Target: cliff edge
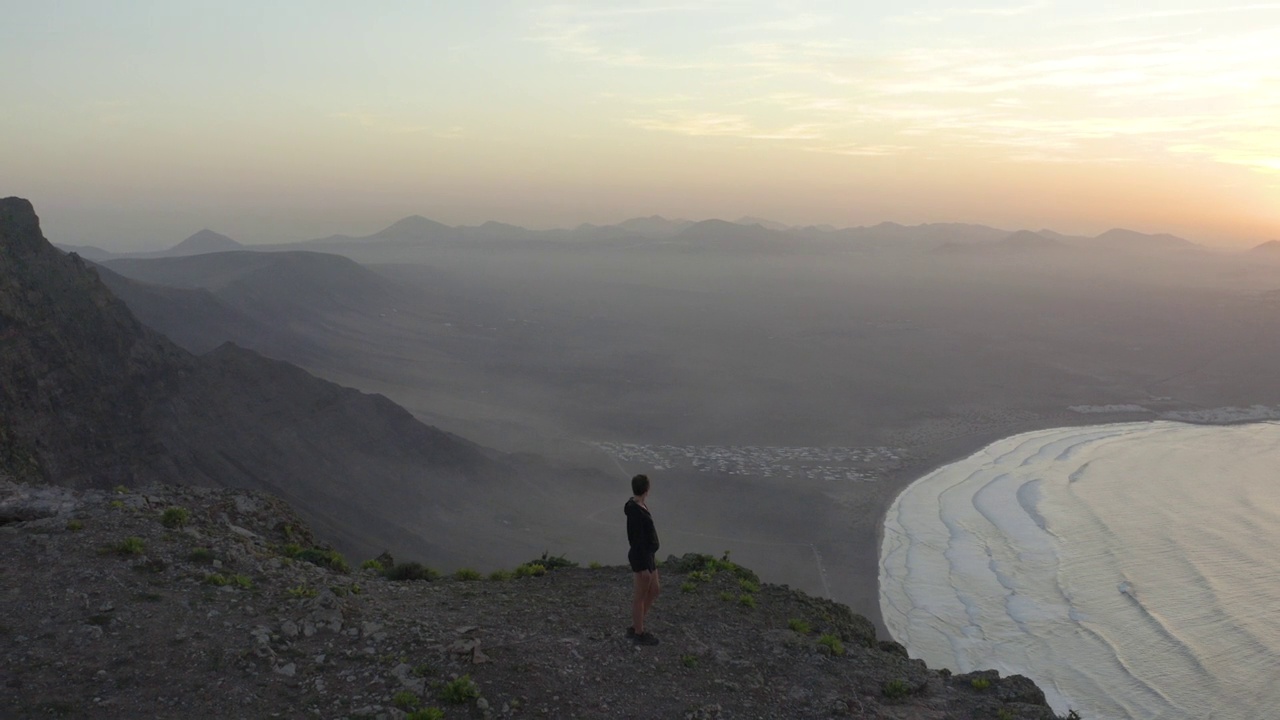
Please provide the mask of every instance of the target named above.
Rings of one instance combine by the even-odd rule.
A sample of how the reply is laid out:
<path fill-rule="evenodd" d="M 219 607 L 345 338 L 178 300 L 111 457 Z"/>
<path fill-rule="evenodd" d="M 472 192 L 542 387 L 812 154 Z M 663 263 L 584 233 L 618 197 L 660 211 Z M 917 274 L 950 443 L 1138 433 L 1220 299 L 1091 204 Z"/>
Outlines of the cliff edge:
<path fill-rule="evenodd" d="M 429 579 L 434 575 L 414 563 L 395 564 L 389 557 L 352 569 L 331 549 L 316 546 L 311 532 L 283 501 L 256 491 L 167 486 L 109 492 L 0 482 L 0 688 L 0 714 L 6 717 L 181 718 L 507 718 L 1054 718 L 1039 689 L 1023 676 L 1001 678 L 993 671 L 954 676 L 909 659 L 897 643 L 877 641 L 870 623 L 838 604 L 762 582 L 745 568 L 707 556 L 670 557 L 662 566 L 664 590 L 650 622 L 662 644 L 640 648 L 624 637 L 632 585 L 627 567 L 541 569 L 552 562 L 486 578 L 463 571 Z"/>

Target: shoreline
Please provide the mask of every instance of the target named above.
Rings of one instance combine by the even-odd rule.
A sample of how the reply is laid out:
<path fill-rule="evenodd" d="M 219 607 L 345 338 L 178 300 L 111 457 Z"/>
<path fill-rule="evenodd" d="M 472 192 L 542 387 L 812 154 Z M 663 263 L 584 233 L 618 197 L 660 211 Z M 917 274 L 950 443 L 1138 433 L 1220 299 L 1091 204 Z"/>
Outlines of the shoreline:
<path fill-rule="evenodd" d="M 1232 426 L 1262 423 L 1280 423 L 1280 418 L 1227 419 L 1215 420 L 1174 419 L 1157 416 L 1134 419 L 1135 413 L 1110 413 L 1084 414 L 1067 411 L 1060 414 L 1043 416 L 1034 422 L 1020 423 L 997 430 L 981 431 L 938 441 L 929 446 L 929 451 L 920 455 L 920 462 L 907 465 L 885 477 L 884 490 L 875 497 L 874 568 L 850 568 L 850 574 L 855 578 L 866 577 L 869 572 L 875 594 L 873 603 L 850 604 L 853 610 L 867 617 L 877 627 L 877 633 L 897 641 L 884 623 L 880 605 L 880 560 L 883 550 L 885 521 L 894 501 L 915 482 L 946 466 L 965 459 L 1002 439 L 1031 432 L 1061 428 L 1081 427 L 1134 422 L 1170 422 L 1202 426 Z M 914 456 L 917 451 L 907 448 Z"/>
<path fill-rule="evenodd" d="M 1264 517 L 1277 492 L 1271 478 L 1280 424 L 1273 419 L 1223 422 L 1191 422 L 1163 419 L 1064 426 L 1013 434 L 910 486 L 920 489 L 900 496 L 903 511 L 887 518 L 883 535 L 903 533 L 905 546 L 891 540 L 882 559 L 885 607 L 901 632 L 912 640 L 909 655 L 957 672 L 988 665 L 1026 674 L 1046 689 L 1061 690 L 1051 701 L 1059 712 L 1088 698 L 1128 707 L 1125 681 L 1101 682 L 1095 676 L 1062 670 L 1074 666 L 1063 658 L 1090 657 L 1086 667 L 1133 667 L 1152 658 L 1183 658 L 1178 672 L 1191 671 L 1189 686 L 1206 687 L 1273 662 L 1267 643 L 1249 629 L 1257 599 L 1275 591 L 1266 584 L 1267 552 L 1250 563 L 1201 563 L 1206 558 L 1233 557 L 1256 542 L 1233 531 Z M 1229 671 L 1200 660 L 1212 656 L 1229 632 L 1240 632 L 1260 655 Z M 1024 514 L 1023 489 L 1044 487 L 1056 529 L 1035 528 Z M 1204 700 L 1197 690 L 1170 702 L 1161 691 L 1157 704 Z M 1150 677 L 1173 667 L 1153 660 L 1139 676 Z M 1131 649 L 1166 641 L 1170 647 L 1153 654 Z M 1255 547 L 1276 542 L 1274 528 L 1268 528 Z M 1216 473 L 1240 482 L 1204 483 Z M 1202 705 L 1186 717 L 1203 717 Z M 1063 569 L 1075 571 L 1063 585 Z M 954 522 L 968 531 L 956 534 Z"/>

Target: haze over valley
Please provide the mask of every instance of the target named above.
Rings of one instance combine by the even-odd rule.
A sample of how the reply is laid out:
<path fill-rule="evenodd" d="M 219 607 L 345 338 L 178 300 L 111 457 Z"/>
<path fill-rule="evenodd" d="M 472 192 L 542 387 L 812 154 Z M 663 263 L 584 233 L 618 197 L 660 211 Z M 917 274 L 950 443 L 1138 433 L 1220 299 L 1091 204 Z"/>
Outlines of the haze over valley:
<path fill-rule="evenodd" d="M 874 569 L 881 515 L 903 483 L 990 440 L 1027 429 L 1122 419 L 1152 419 L 1227 407 L 1280 406 L 1280 383 L 1269 370 L 1280 356 L 1276 307 L 1280 265 L 1247 253 L 1214 252 L 1177 238 L 1116 231 L 1094 238 L 999 230 L 982 226 L 885 226 L 843 231 L 767 229 L 755 223 L 642 221 L 557 235 L 506 228 L 452 228 L 414 216 L 373 235 L 178 257 L 100 259 L 104 277 L 138 316 L 198 353 L 228 340 L 292 362 L 335 382 L 386 395 L 424 421 L 505 452 L 528 453 L 617 478 L 648 471 L 660 482 L 665 541 L 675 549 L 727 549 L 782 581 L 845 601 L 875 617 Z M 556 533 L 556 550 L 607 563 L 617 498 L 560 492 L 544 486 L 557 516 L 599 525 L 599 534 Z M 174 313 L 184 302 L 200 308 L 191 314 Z"/>

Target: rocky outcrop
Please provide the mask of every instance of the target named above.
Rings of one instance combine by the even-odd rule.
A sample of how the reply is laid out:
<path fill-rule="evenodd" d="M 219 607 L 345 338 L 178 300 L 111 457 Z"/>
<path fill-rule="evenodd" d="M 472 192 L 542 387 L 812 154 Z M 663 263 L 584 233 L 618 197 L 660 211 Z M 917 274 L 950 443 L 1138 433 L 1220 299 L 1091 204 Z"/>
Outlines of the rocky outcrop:
<path fill-rule="evenodd" d="M 23 486 L 0 480 L 0 517 L 26 517 L 0 526 L 0 705 L 0 715 L 19 719 L 57 715 L 105 718 L 325 717 L 785 718 L 1054 718 L 1035 684 L 1018 676 L 1003 678 L 993 671 L 952 677 L 877 641 L 867 621 L 837 604 L 756 580 L 751 572 L 705 555 L 669 559 L 662 568 L 664 587 L 649 624 L 662 643 L 640 648 L 627 639 L 631 579 L 628 567 L 569 568 L 482 579 L 465 571 L 430 581 L 392 582 L 377 569 L 345 567 L 283 502 L 258 492 L 161 486 L 115 491 Z"/>

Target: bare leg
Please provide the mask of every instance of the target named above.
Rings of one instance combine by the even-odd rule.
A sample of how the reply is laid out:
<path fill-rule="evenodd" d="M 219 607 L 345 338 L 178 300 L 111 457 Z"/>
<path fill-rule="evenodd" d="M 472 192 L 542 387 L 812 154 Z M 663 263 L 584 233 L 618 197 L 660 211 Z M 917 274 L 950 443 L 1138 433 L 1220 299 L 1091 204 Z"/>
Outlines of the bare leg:
<path fill-rule="evenodd" d="M 661 591 L 659 574 L 656 569 L 645 574 L 650 576 L 647 584 L 643 607 L 643 615 L 647 617 L 647 615 Z"/>
<path fill-rule="evenodd" d="M 649 586 L 651 582 L 649 571 L 634 572 L 633 622 L 633 627 L 637 636 L 644 632 L 644 618 L 647 611 L 647 606 L 646 602 Z"/>

